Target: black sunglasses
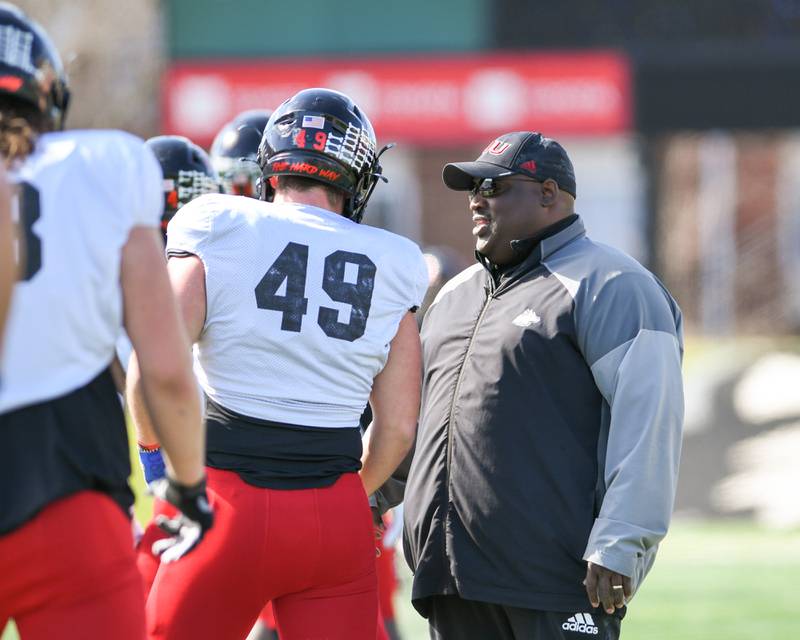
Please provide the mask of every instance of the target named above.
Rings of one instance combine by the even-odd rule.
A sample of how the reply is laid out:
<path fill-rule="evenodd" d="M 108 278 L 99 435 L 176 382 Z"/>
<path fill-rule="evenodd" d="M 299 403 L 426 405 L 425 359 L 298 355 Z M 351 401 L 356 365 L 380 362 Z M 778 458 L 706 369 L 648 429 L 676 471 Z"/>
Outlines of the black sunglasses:
<path fill-rule="evenodd" d="M 484 179 L 476 179 L 473 187 L 470 191 L 470 198 L 474 198 L 477 194 L 484 198 L 490 198 L 495 197 L 502 188 L 502 185 L 511 182 L 530 182 L 541 183 L 541 181 L 533 179 L 512 179 L 506 178 L 502 179 L 496 178 L 486 178 Z"/>

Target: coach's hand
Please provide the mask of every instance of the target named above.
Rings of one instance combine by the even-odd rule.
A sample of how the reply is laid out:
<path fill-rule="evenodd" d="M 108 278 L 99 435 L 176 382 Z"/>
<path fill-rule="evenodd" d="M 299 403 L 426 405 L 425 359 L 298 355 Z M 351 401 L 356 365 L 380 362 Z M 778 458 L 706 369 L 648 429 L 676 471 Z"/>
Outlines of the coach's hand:
<path fill-rule="evenodd" d="M 601 603 L 604 610 L 609 614 L 614 612 L 615 608 L 619 609 L 625 605 L 632 594 L 632 587 L 630 578 L 599 565 L 588 562 L 586 575 L 584 583 L 589 600 L 593 607 L 598 607 Z"/>
<path fill-rule="evenodd" d="M 213 512 L 207 499 L 205 479 L 193 486 L 184 486 L 168 476 L 151 483 L 150 487 L 155 497 L 165 500 L 182 512 L 170 519 L 163 515 L 157 516 L 155 523 L 172 537 L 154 542 L 152 549 L 153 553 L 160 556 L 162 562 L 168 563 L 179 559 L 194 548 L 213 525 Z"/>

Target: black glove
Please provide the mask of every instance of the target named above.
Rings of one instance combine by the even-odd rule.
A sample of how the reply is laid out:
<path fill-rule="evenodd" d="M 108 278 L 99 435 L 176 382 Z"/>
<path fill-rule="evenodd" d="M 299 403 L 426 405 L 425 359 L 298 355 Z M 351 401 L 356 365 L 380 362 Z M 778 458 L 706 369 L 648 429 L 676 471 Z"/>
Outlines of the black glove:
<path fill-rule="evenodd" d="M 202 539 L 213 524 L 213 512 L 209 504 L 206 492 L 206 482 L 205 478 L 194 486 L 184 486 L 168 476 L 157 480 L 149 484 L 154 496 L 168 502 L 182 512 L 172 519 L 162 515 L 157 516 L 156 523 L 161 529 L 168 533 L 171 537 L 155 542 L 152 547 L 153 553 L 161 557 L 161 561 L 167 563 L 176 561 L 193 549 Z"/>

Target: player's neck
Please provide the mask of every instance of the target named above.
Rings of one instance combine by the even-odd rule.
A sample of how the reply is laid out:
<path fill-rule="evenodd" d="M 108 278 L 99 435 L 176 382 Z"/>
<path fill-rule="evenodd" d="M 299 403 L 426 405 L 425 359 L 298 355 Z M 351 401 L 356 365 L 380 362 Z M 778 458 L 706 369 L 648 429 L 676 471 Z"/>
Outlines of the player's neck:
<path fill-rule="evenodd" d="M 289 189 L 283 189 L 276 191 L 273 200 L 274 203 L 289 203 L 313 206 L 327 210 L 332 211 L 331 204 L 324 190 L 314 188 L 306 191 L 300 191 Z M 339 213 L 337 210 L 333 212 Z"/>

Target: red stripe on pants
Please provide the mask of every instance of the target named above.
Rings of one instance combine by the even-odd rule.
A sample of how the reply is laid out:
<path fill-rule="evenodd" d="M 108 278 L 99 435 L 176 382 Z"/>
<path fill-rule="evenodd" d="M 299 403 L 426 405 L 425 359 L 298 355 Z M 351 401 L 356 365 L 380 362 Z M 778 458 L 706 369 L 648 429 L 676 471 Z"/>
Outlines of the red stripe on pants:
<path fill-rule="evenodd" d="M 31 521 L 0 538 L 0 630 L 9 617 L 14 617 L 23 640 L 48 640 L 56 637 L 60 640 L 143 640 L 145 634 L 144 601 L 140 576 L 136 568 L 130 522 L 117 504 L 104 493 L 85 491 L 52 502 Z"/>
<path fill-rule="evenodd" d="M 215 524 L 200 546 L 177 563 L 160 565 L 147 601 L 148 634 L 152 639 L 187 640 L 210 638 L 217 640 L 239 640 L 247 635 L 267 600 L 272 600 L 281 640 L 324 638 L 331 640 L 375 640 L 378 603 L 373 526 L 363 486 L 357 474 L 344 474 L 333 486 L 320 489 L 286 490 L 263 489 L 246 484 L 236 473 L 207 468 L 209 499 L 215 510 Z"/>

